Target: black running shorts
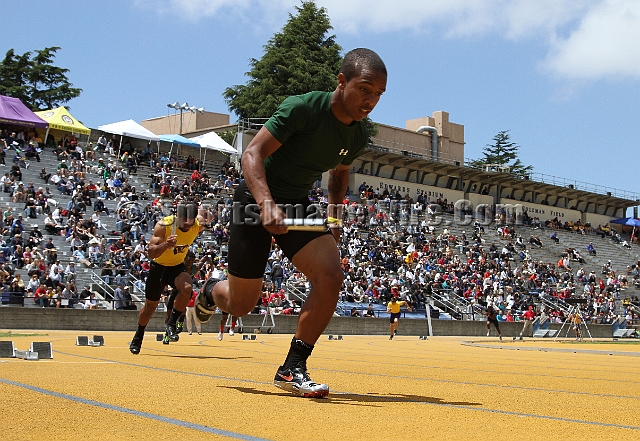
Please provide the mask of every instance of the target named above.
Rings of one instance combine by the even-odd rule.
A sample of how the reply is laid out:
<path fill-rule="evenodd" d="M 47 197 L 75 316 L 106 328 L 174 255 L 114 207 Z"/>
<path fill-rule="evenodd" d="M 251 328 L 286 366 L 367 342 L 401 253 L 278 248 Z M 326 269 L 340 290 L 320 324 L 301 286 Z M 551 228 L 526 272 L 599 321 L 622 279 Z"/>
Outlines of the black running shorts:
<path fill-rule="evenodd" d="M 328 231 L 322 232 L 291 231 L 285 234 L 272 236 L 256 219 L 257 214 L 249 215 L 245 209 L 249 205 L 253 205 L 253 212 L 257 213 L 257 204 L 246 185 L 244 181 L 236 188 L 234 195 L 234 206 L 232 210 L 229 235 L 228 256 L 228 273 L 236 277 L 250 279 L 263 279 L 273 237 L 283 251 L 285 256 L 292 260 L 296 253 L 313 240 L 326 234 L 332 234 Z M 275 198 L 275 204 L 285 204 L 293 206 L 300 204 L 304 213 L 308 214 L 313 211 L 313 207 L 309 208 L 312 204 L 307 197 L 300 199 L 291 199 Z M 288 212 L 287 217 L 293 217 Z"/>
<path fill-rule="evenodd" d="M 152 261 L 150 264 L 150 268 L 147 279 L 145 289 L 145 296 L 147 300 L 154 301 L 159 301 L 163 292 L 165 287 L 168 285 L 177 291 L 175 284 L 175 279 L 183 272 L 187 272 L 185 265 L 182 263 L 175 266 L 164 266 Z"/>

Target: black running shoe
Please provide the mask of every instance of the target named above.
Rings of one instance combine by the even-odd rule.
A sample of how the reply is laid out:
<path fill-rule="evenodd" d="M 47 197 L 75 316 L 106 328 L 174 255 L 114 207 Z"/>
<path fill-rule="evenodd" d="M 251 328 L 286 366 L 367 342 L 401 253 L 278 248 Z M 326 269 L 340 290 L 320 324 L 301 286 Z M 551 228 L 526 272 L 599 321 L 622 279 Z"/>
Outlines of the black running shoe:
<path fill-rule="evenodd" d="M 323 384 L 318 384 L 312 381 L 304 368 L 298 367 L 291 369 L 285 369 L 281 366 L 277 372 L 274 379 L 274 385 L 282 389 L 307 398 L 319 398 L 326 397 L 329 393 L 329 389 L 327 385 Z"/>
<path fill-rule="evenodd" d="M 135 355 L 139 354 L 141 349 L 142 342 L 142 338 L 141 338 L 136 335 L 135 334 L 130 344 L 130 352 Z"/>
<path fill-rule="evenodd" d="M 176 325 L 177 334 L 181 333 L 184 329 L 185 316 L 184 314 L 179 317 L 177 322 Z"/>
<path fill-rule="evenodd" d="M 162 340 L 162 342 L 164 345 L 168 345 L 170 342 L 169 337 L 166 332 Z"/>
<path fill-rule="evenodd" d="M 170 322 L 165 325 L 166 333 L 167 336 L 170 341 L 176 342 L 179 340 L 179 336 L 177 331 L 176 324 Z"/>
<path fill-rule="evenodd" d="M 397 335 L 397 329 L 394 330 L 394 335 Z"/>

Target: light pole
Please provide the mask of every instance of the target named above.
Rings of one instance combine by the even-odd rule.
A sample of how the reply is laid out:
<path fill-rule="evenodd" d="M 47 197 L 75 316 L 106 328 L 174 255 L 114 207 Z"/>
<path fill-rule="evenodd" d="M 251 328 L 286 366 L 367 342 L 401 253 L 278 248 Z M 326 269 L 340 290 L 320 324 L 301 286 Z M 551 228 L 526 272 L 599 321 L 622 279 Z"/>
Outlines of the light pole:
<path fill-rule="evenodd" d="M 203 114 L 205 109 L 203 107 L 197 108 L 194 106 L 189 107 L 188 103 L 184 102 L 181 106 L 178 101 L 167 105 L 170 108 L 180 111 L 180 125 L 179 134 L 182 135 L 183 123 L 183 111 L 189 111 L 193 113 L 197 111 Z"/>

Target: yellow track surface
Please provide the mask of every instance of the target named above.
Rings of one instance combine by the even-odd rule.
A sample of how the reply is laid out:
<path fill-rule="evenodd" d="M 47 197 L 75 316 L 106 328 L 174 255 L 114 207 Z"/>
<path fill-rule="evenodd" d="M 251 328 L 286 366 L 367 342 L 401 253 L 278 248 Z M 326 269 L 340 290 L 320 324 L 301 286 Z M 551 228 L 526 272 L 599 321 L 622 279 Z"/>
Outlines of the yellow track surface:
<path fill-rule="evenodd" d="M 397 440 L 458 439 L 507 440 L 520 439 L 607 440 L 640 439 L 640 346 L 632 344 L 600 344 L 534 340 L 497 342 L 497 338 L 434 337 L 426 340 L 399 335 L 390 342 L 386 336 L 344 336 L 343 340 L 320 339 L 308 364 L 312 379 L 330 385 L 331 393 L 327 399 L 306 399 L 291 395 L 271 385 L 277 366 L 283 362 L 292 335 L 257 335 L 257 340 L 242 340 L 242 335 L 228 336 L 220 342 L 215 334 L 195 335 L 181 334 L 180 341 L 166 346 L 156 340 L 156 333 L 147 333 L 140 355 L 131 355 L 127 347 L 133 332 L 105 332 L 105 347 L 75 346 L 76 336 L 94 333 L 62 331 L 31 331 L 48 335 L 0 338 L 13 341 L 18 350 L 27 350 L 32 341 L 50 341 L 54 352 L 53 360 L 0 359 L 0 438 L 10 440 L 42 439 L 67 440 L 171 439 L 314 440 Z"/>

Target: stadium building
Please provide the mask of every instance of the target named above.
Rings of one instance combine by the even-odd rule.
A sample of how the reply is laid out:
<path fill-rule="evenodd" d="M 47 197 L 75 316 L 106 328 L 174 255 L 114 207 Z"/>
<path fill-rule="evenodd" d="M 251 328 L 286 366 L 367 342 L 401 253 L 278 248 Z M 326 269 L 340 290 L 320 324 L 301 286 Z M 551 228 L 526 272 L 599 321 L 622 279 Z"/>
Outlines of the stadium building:
<path fill-rule="evenodd" d="M 594 227 L 607 224 L 611 219 L 626 216 L 628 208 L 633 207 L 633 217 L 637 217 L 637 207 L 640 202 L 640 194 L 632 192 L 534 172 L 521 178 L 512 174 L 509 167 L 487 164 L 481 168 L 469 166 L 470 160 L 465 155 L 464 126 L 450 121 L 448 112 L 438 110 L 430 116 L 406 121 L 405 129 L 377 123 L 378 132 L 362 156 L 352 164 L 348 193 L 355 199 L 362 184 L 376 189 L 381 194 L 386 190 L 400 193 L 403 198 L 416 200 L 419 195 L 431 202 L 445 199 L 466 213 L 485 206 L 495 207 L 499 205 L 513 207 L 517 213 L 526 213 L 541 220 L 556 219 L 562 223 L 579 221 Z M 241 153 L 262 125 L 264 119 L 241 120 L 236 124 L 229 124 L 229 115 L 210 112 L 195 112 L 183 117 L 182 113 L 142 121 L 142 125 L 157 134 L 177 132 L 179 127 L 182 134 L 189 138 L 213 131 L 219 132 L 237 130 L 233 143 L 236 150 Z M 215 151 L 210 157 L 210 164 L 216 165 L 227 159 Z M 178 155 L 199 154 L 182 145 Z M 322 187 L 326 188 L 326 175 Z"/>

